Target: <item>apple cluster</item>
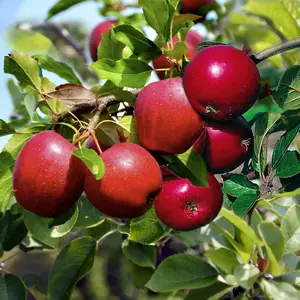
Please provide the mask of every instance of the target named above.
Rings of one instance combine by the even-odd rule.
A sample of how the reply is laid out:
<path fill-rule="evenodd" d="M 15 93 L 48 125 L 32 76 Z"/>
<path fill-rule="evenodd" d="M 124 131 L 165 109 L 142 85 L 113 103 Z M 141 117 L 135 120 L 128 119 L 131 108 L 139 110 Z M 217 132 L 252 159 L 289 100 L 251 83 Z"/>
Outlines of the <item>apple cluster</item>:
<path fill-rule="evenodd" d="M 185 38 L 188 48 L 187 57 L 191 59 L 183 73 L 183 77 L 165 78 L 165 71 L 158 71 L 159 80 L 144 87 L 137 97 L 134 112 L 136 128 L 141 145 L 126 142 L 122 142 L 109 147 L 102 147 L 103 152 L 98 154 L 102 158 L 105 169 L 104 176 L 98 181 L 81 160 L 71 153 L 76 147 L 54 131 L 45 131 L 35 135 L 29 140 L 18 155 L 13 172 L 13 185 L 16 199 L 24 208 L 44 217 L 55 217 L 67 212 L 84 192 L 91 203 L 99 210 L 108 216 L 125 219 L 142 216 L 153 204 L 158 217 L 165 223 L 176 230 L 190 230 L 207 224 L 215 218 L 221 209 L 223 196 L 220 186 L 214 175 L 231 171 L 238 167 L 250 156 L 253 149 L 253 137 L 251 129 L 241 115 L 249 109 L 255 102 L 260 89 L 260 77 L 256 65 L 244 52 L 227 45 L 214 45 L 196 52 L 196 48 L 202 38 L 197 32 L 190 30 Z M 207 186 L 195 186 L 188 179 L 177 176 L 164 165 L 160 166 L 154 156 L 159 155 L 171 155 L 184 153 L 191 148 L 205 159 L 207 167 Z M 90 35 L 90 52 L 93 60 L 97 60 L 97 47 L 101 40 L 101 34 L 110 29 L 116 22 L 108 20 L 99 24 Z M 163 55 L 152 62 L 156 69 L 170 68 L 170 61 Z M 199 1 L 182 1 L 183 11 L 190 12 Z M 96 150 L 94 139 L 89 139 L 85 147 Z M 173 43 L 177 41 L 179 37 L 173 36 Z M 202 1 L 206 4 L 212 1 Z"/>

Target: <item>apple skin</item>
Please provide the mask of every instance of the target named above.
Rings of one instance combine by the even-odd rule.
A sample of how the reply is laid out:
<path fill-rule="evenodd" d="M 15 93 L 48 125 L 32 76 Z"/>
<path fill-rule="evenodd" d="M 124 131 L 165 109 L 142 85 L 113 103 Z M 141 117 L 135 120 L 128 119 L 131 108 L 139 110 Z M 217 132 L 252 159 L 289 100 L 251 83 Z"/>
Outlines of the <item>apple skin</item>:
<path fill-rule="evenodd" d="M 137 132 L 142 145 L 150 151 L 156 151 L 165 154 L 178 154 L 183 153 L 191 147 L 204 129 L 204 122 L 198 114 L 191 106 L 185 94 L 182 84 L 182 78 L 177 77 L 154 82 L 148 85 L 140 92 L 136 100 L 135 109 L 135 116 Z"/>
<path fill-rule="evenodd" d="M 60 135 L 53 131 L 44 131 L 33 136 L 25 145 L 17 157 L 13 172 L 13 187 L 16 199 L 19 204 L 26 209 L 40 216 L 52 218 L 64 213 L 68 211 L 75 203 L 83 192 L 84 176 L 84 164 L 76 157 L 72 155 L 72 151 L 75 147 Z"/>
<path fill-rule="evenodd" d="M 185 13 L 190 13 L 197 12 L 197 9 L 201 7 L 209 4 L 213 2 L 215 0 L 181 0 L 182 5 L 184 14 Z"/>
<path fill-rule="evenodd" d="M 102 34 L 106 33 L 108 31 L 117 23 L 117 21 L 111 20 L 105 20 L 97 25 L 93 30 L 91 33 L 89 40 L 89 44 L 90 54 L 93 60 L 93 61 L 97 61 L 97 52 L 98 46 L 102 39 Z"/>
<path fill-rule="evenodd" d="M 233 170 L 243 163 L 247 157 L 251 157 L 253 150 L 253 135 L 251 129 L 245 120 L 241 116 L 234 121 L 222 124 L 210 124 L 206 126 L 206 130 L 207 138 L 204 153 L 204 157 L 209 171 L 215 173 L 225 173 Z"/>
<path fill-rule="evenodd" d="M 196 141 L 193 145 L 193 149 L 201 156 L 203 155 L 205 149 L 207 137 L 206 127 L 205 130 L 203 130 Z"/>
<path fill-rule="evenodd" d="M 160 192 L 162 184 L 162 176 L 159 165 L 149 152 L 139 145 L 131 143 L 120 143 L 113 146 L 101 154 L 105 168 L 105 174 L 99 181 L 95 180 L 91 172 L 87 172 L 85 180 L 84 190 L 89 201 L 99 210 L 108 216 L 120 218 L 134 218 L 143 215 L 152 205 L 152 198 Z"/>
<path fill-rule="evenodd" d="M 204 187 L 195 186 L 187 179 L 174 176 L 165 177 L 162 190 L 158 196 L 154 199 L 154 206 L 156 213 L 160 220 L 172 228 L 181 231 L 189 231 L 208 224 L 217 216 L 222 206 L 223 198 L 222 192 L 219 184 L 213 175 L 209 173 L 207 173 L 208 186 Z"/>
<path fill-rule="evenodd" d="M 188 65 L 185 70 L 183 78 L 183 84 L 188 99 L 195 110 L 209 118 L 222 121 L 234 119 L 248 110 L 255 102 L 258 96 L 260 89 L 260 76 L 257 68 L 253 61 L 245 54 L 241 51 L 230 46 L 224 45 L 216 45 L 204 49 L 198 52 Z"/>
<path fill-rule="evenodd" d="M 203 40 L 203 38 L 200 34 L 195 31 L 191 30 L 189 30 L 186 37 L 185 42 L 188 48 L 188 50 L 186 54 L 187 58 L 191 59 L 195 56 L 197 47 L 199 43 Z M 162 55 L 157 58 L 153 60 L 153 65 L 155 69 L 157 69 L 170 68 L 170 64 L 167 60 L 165 55 Z M 158 76 L 161 80 L 164 79 L 165 75 L 165 71 L 159 71 L 157 72 L 156 72 Z M 179 41 L 178 35 L 174 35 L 172 39 L 174 44 Z"/>

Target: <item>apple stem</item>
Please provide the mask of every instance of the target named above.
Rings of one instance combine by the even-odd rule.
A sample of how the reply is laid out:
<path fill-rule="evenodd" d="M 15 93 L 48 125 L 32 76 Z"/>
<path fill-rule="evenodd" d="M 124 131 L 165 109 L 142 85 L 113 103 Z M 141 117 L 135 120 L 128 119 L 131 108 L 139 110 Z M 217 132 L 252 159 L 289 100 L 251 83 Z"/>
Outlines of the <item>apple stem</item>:
<path fill-rule="evenodd" d="M 76 139 L 72 142 L 72 145 L 74 145 L 78 143 L 79 141 L 83 141 L 87 139 L 89 136 L 89 132 L 85 131 L 84 131 L 82 135 L 81 135 Z"/>
<path fill-rule="evenodd" d="M 96 145 L 97 149 L 100 154 L 102 153 L 102 150 L 100 146 L 94 130 L 91 132 L 91 135 L 93 138 Z"/>
<path fill-rule="evenodd" d="M 255 54 L 250 55 L 250 57 L 254 62 L 254 63 L 258 64 L 272 56 L 283 53 L 287 51 L 295 49 L 300 47 L 300 38 L 297 38 L 292 40 L 284 42 L 278 45 L 270 47 L 262 51 Z"/>

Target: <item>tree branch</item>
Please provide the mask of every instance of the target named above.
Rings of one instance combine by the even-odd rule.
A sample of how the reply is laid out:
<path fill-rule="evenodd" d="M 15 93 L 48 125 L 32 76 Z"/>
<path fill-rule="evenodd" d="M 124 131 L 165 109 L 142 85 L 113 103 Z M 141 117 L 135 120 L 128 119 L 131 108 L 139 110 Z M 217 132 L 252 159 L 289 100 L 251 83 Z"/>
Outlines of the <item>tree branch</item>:
<path fill-rule="evenodd" d="M 256 54 L 251 55 L 250 57 L 256 64 L 260 63 L 270 57 L 276 55 L 293 49 L 300 48 L 300 38 L 298 38 L 288 41 L 276 46 L 273 46 L 262 51 Z"/>
<path fill-rule="evenodd" d="M 72 107 L 67 111 L 60 114 L 55 115 L 52 119 L 56 122 L 62 121 L 70 112 L 74 114 L 82 112 L 87 112 L 92 111 L 96 109 L 102 113 L 105 108 L 113 105 L 120 102 L 114 95 L 110 95 L 100 98 L 96 99 L 95 101 L 91 101 L 90 99 L 85 102 L 81 102 L 81 103 Z M 129 92 L 136 96 L 139 94 L 142 89 L 138 89 L 133 89 L 129 91 L 127 92 Z"/>
<path fill-rule="evenodd" d="M 82 57 L 83 61 L 87 63 L 87 59 L 85 55 L 84 48 L 82 48 L 76 40 L 71 36 L 69 32 L 64 26 L 52 23 L 39 24 L 23 23 L 22 24 L 18 24 L 15 29 L 28 30 L 49 30 L 49 29 L 55 32 L 57 36 L 64 40 L 69 46 L 70 46 Z"/>

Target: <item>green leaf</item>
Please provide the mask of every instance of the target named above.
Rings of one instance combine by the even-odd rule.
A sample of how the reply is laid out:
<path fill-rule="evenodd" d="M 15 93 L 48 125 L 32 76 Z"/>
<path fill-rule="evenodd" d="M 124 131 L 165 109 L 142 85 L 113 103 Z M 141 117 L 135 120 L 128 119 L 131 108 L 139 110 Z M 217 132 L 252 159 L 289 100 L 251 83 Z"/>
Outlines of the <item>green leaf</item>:
<path fill-rule="evenodd" d="M 300 154 L 296 151 L 288 151 L 283 157 L 276 170 L 276 175 L 281 178 L 288 178 L 293 176 L 299 173 L 300 171 Z"/>
<path fill-rule="evenodd" d="M 290 10 L 291 5 L 290 1 L 276 1 L 262 0 L 264 1 L 258 0 L 251 0 L 241 9 L 252 13 L 258 16 L 264 17 L 273 22 L 275 27 L 285 35 L 289 39 L 294 37 L 298 37 L 300 33 L 300 30 L 297 24 L 297 20 L 293 15 Z"/>
<path fill-rule="evenodd" d="M 78 201 L 77 205 L 79 212 L 77 220 L 74 226 L 76 228 L 87 228 L 94 227 L 98 225 L 104 221 L 103 217 L 103 213 L 102 213 L 97 209 L 87 200 L 86 196 L 81 196 Z"/>
<path fill-rule="evenodd" d="M 105 169 L 103 161 L 99 155 L 93 150 L 85 148 L 82 147 L 81 149 L 72 151 L 73 155 L 74 155 L 83 161 L 90 171 L 94 176 L 95 179 L 97 180 L 101 179 L 104 175 Z"/>
<path fill-rule="evenodd" d="M 49 295 L 49 299 L 58 300 L 64 300 L 71 299 L 73 291 L 77 282 L 89 272 L 94 264 L 94 260 L 96 255 L 97 247 L 97 243 L 93 238 L 89 237 L 83 237 L 72 241 L 66 246 L 62 250 L 57 257 L 51 269 L 49 276 L 48 291 Z"/>
<path fill-rule="evenodd" d="M 295 205 L 291 207 L 290 207 L 284 217 L 282 223 L 281 228 L 283 236 L 285 240 L 285 247 L 284 252 L 285 254 L 290 253 L 294 253 L 300 250 L 300 206 L 296 205 Z"/>
<path fill-rule="evenodd" d="M 139 57 L 143 60 L 148 61 L 152 60 L 160 56 L 162 53 L 160 49 L 154 42 L 150 40 L 141 32 L 130 25 L 119 25 L 113 29 L 116 34 L 116 38 L 121 42 L 127 46 L 135 55 Z"/>
<path fill-rule="evenodd" d="M 259 270 L 256 266 L 250 264 L 247 264 L 243 265 L 239 265 L 235 268 L 234 273 L 234 275 L 240 286 L 246 289 L 247 290 L 251 289 L 254 284 L 257 280 L 260 275 L 260 271 Z"/>
<path fill-rule="evenodd" d="M 82 2 L 86 2 L 88 0 L 59 0 L 53 7 L 52 6 L 48 12 L 47 21 L 55 15 L 61 12 L 66 10 L 71 7 Z"/>
<path fill-rule="evenodd" d="M 250 210 L 254 205 L 257 199 L 258 194 L 259 192 L 255 193 L 257 194 L 251 193 L 247 193 L 243 194 L 236 199 L 233 204 L 232 207 L 235 214 L 244 219 Z"/>
<path fill-rule="evenodd" d="M 283 257 L 283 262 L 286 268 L 290 271 L 295 271 L 297 269 L 297 265 L 299 261 L 298 257 L 295 253 L 291 253 L 289 254 L 285 254 Z"/>
<path fill-rule="evenodd" d="M 68 109 L 66 105 L 65 105 L 61 99 L 60 99 L 50 98 L 52 99 L 47 99 L 47 103 L 50 107 L 52 112 L 54 112 L 55 114 L 59 114 L 68 111 Z"/>
<path fill-rule="evenodd" d="M 256 184 L 248 180 L 246 176 L 239 174 L 232 174 L 228 179 L 224 181 L 224 188 L 226 193 L 235 197 L 239 197 L 243 195 L 244 194 L 258 194 L 259 192 L 259 186 Z"/>
<path fill-rule="evenodd" d="M 53 73 L 66 80 L 67 82 L 75 84 L 81 84 L 81 82 L 78 78 L 74 72 L 71 67 L 64 63 L 55 60 L 49 56 L 47 55 L 36 55 L 32 58 L 36 59 L 41 67 L 46 70 Z"/>
<path fill-rule="evenodd" d="M 193 150 L 193 146 L 189 150 L 182 154 L 177 155 L 173 155 L 163 156 L 168 163 L 168 168 L 176 174 L 180 175 L 180 177 L 184 177 L 190 179 L 191 183 L 197 186 L 207 186 L 207 173 L 206 166 L 204 160 L 197 152 Z"/>
<path fill-rule="evenodd" d="M 27 296 L 27 294 L 25 286 L 22 280 L 17 276 L 13 274 L 8 274 L 0 276 L 0 299 L 3 300 L 26 300 Z"/>
<path fill-rule="evenodd" d="M 133 116 L 125 116 L 119 121 L 118 126 L 118 127 L 122 132 L 127 141 L 133 143 L 140 144 L 136 128 L 136 124 L 135 120 Z"/>
<path fill-rule="evenodd" d="M 268 272 L 269 272 L 274 275 L 280 275 L 281 273 L 281 268 L 280 264 L 284 251 L 285 242 L 282 233 L 278 227 L 275 224 L 271 223 L 264 222 L 258 226 L 261 238 L 262 238 L 265 244 L 267 255 L 268 261 L 269 259 Z"/>
<path fill-rule="evenodd" d="M 300 286 L 300 270 L 297 270 L 293 272 L 286 273 L 283 275 L 275 278 L 273 279 L 277 282 L 284 282 L 289 283 L 293 285 Z"/>
<path fill-rule="evenodd" d="M 3 249 L 4 251 L 8 251 L 12 250 L 15 246 L 19 245 L 22 241 L 27 235 L 28 232 L 23 220 L 23 218 L 19 215 L 12 215 L 9 210 L 4 217 L 8 218 L 8 226 L 5 237 L 3 241 Z"/>
<path fill-rule="evenodd" d="M 228 220 L 236 227 L 247 236 L 257 245 L 262 245 L 262 242 L 258 237 L 252 228 L 242 219 L 236 215 L 231 211 L 227 210 L 223 208 L 219 214 L 223 216 Z"/>
<path fill-rule="evenodd" d="M 279 119 L 281 118 L 281 114 L 277 113 L 264 113 L 260 115 L 259 116 L 255 124 L 254 143 L 254 153 L 257 159 L 260 170 L 260 173 L 264 173 L 266 166 L 267 158 L 266 154 L 267 155 L 266 151 L 267 151 L 266 143 L 264 143 L 264 141 L 268 133 Z"/>
<path fill-rule="evenodd" d="M 263 279 L 262 279 L 260 283 L 261 288 L 263 292 L 266 297 L 266 299 L 275 300 L 279 300 L 277 299 L 284 300 L 298 300 L 300 297 L 300 292 L 290 284 L 286 283 L 287 282 L 277 283 Z"/>
<path fill-rule="evenodd" d="M 123 55 L 123 51 L 125 47 L 125 45 L 116 38 L 116 36 L 115 31 L 112 29 L 102 35 L 102 39 L 99 45 L 98 46 L 97 54 L 98 60 L 101 59 L 110 59 L 116 61 L 121 59 Z"/>
<path fill-rule="evenodd" d="M 28 54 L 37 54 L 35 53 L 44 54 L 50 54 L 57 55 L 57 50 L 51 40 L 40 32 L 32 30 L 27 29 L 22 29 L 22 24 L 20 29 L 15 29 L 11 30 L 8 37 L 10 48 L 19 51 L 25 52 Z"/>
<path fill-rule="evenodd" d="M 182 58 L 182 56 L 186 54 L 188 50 L 188 48 L 184 41 L 180 41 L 182 42 L 177 42 L 174 46 L 174 48 L 170 50 L 166 50 L 164 51 L 164 55 L 169 57 L 174 58 L 178 60 Z"/>
<path fill-rule="evenodd" d="M 12 51 L 10 55 L 5 57 L 4 64 L 4 72 L 13 75 L 18 80 L 20 85 L 22 89 L 27 91 L 32 90 L 39 92 L 41 91 L 41 80 L 39 76 L 39 68 L 38 64 L 34 59 L 27 55 L 16 51 Z"/>
<path fill-rule="evenodd" d="M 298 133 L 300 129 L 300 121 L 298 124 L 285 132 L 276 143 L 272 157 L 272 165 L 273 169 L 276 169 L 277 165 L 278 165 L 285 154 L 288 148 Z"/>
<path fill-rule="evenodd" d="M 74 210 L 72 210 L 73 214 L 69 217 L 67 221 L 62 224 L 56 225 L 51 228 L 51 231 L 50 236 L 54 238 L 58 238 L 64 236 L 71 231 L 73 227 L 77 220 L 78 216 L 78 209 L 76 205 Z"/>
<path fill-rule="evenodd" d="M 38 105 L 38 94 L 36 92 L 32 91 L 32 92 L 27 93 L 24 99 L 24 103 L 27 111 L 31 118 L 33 117 L 33 115 L 35 112 Z"/>
<path fill-rule="evenodd" d="M 175 291 L 181 289 L 191 289 L 200 288 L 211 285 L 216 282 L 216 279 L 218 275 L 217 271 L 198 257 L 186 254 L 178 254 L 171 256 L 165 260 L 160 264 L 148 283 L 147 283 L 146 287 L 155 292 L 164 292 Z"/>
<path fill-rule="evenodd" d="M 36 299 L 41 299 L 46 298 L 47 292 L 47 286 L 42 277 L 39 276 L 35 274 L 25 274 L 22 278 L 22 279 L 24 282 L 26 287 Z"/>
<path fill-rule="evenodd" d="M 122 246 L 122 250 L 124 255 L 133 263 L 139 266 L 144 267 L 150 267 L 154 269 L 155 269 L 156 263 L 156 247 L 154 246 L 144 245 L 127 240 L 124 240 Z"/>
<path fill-rule="evenodd" d="M 106 79 L 110 80 L 119 87 L 125 87 L 140 88 L 145 86 L 149 79 L 152 71 L 152 69 L 146 62 L 136 59 L 123 59 L 116 61 L 109 59 L 100 59 L 91 65 L 91 68 L 98 74 L 101 79 Z"/>
<path fill-rule="evenodd" d="M 220 45 L 227 45 L 226 43 L 222 43 L 217 41 L 212 41 L 206 40 L 208 41 L 202 41 L 197 47 L 197 52 L 201 51 L 203 49 L 207 48 L 211 46 Z"/>
<path fill-rule="evenodd" d="M 4 120 L 0 119 L 0 137 L 8 135 L 15 133 L 15 130 L 11 127 L 12 126 L 4 121 Z"/>
<path fill-rule="evenodd" d="M 150 279 L 154 272 L 153 268 L 146 267 L 148 268 L 138 266 L 138 265 L 132 263 L 131 266 L 132 281 L 134 286 L 137 288 L 143 288 Z"/>
<path fill-rule="evenodd" d="M 233 287 L 226 284 L 218 281 L 213 284 L 204 288 L 191 290 L 185 300 L 194 300 L 198 299 L 213 300 L 217 300 L 222 299 L 225 295 L 231 291 Z"/>
<path fill-rule="evenodd" d="M 257 235 L 259 235 L 258 227 L 263 221 L 263 220 L 260 214 L 257 209 L 255 209 L 252 211 L 251 218 L 251 226 Z"/>
<path fill-rule="evenodd" d="M 130 229 L 129 240 L 142 244 L 150 244 L 159 240 L 168 234 L 171 230 L 170 228 L 159 220 L 155 212 L 154 208 L 152 208 L 142 216 L 137 218 L 133 219 L 130 224 Z"/>
<path fill-rule="evenodd" d="M 279 82 L 278 87 L 276 91 L 273 95 L 275 101 L 279 107 L 285 111 L 290 110 L 295 110 L 300 108 L 300 66 L 298 65 L 287 69 L 281 78 Z"/>
<path fill-rule="evenodd" d="M 99 242 L 101 240 L 107 236 L 115 232 L 116 232 L 115 226 L 111 221 L 104 219 L 101 222 L 101 223 L 94 227 L 89 228 L 87 234 L 89 236 L 93 238 Z"/>
<path fill-rule="evenodd" d="M 228 274 L 233 274 L 235 267 L 240 264 L 240 263 L 238 259 L 237 253 L 231 250 L 223 248 L 219 248 L 221 249 L 212 249 L 206 252 L 205 251 L 205 255 L 209 261 L 210 261 L 217 267 L 223 271 Z M 227 257 L 226 258 L 226 259 L 223 258 Z"/>
<path fill-rule="evenodd" d="M 171 34 L 171 25 L 175 12 L 175 8 L 171 5 L 169 0 L 156 0 L 152 1 L 144 0 L 139 0 L 139 4 L 143 9 L 144 14 L 147 22 L 150 27 L 151 27 L 157 32 L 158 36 L 166 42 L 169 41 Z"/>
<path fill-rule="evenodd" d="M 23 212 L 24 222 L 29 232 L 37 239 L 48 246 L 53 247 L 51 248 L 56 248 L 58 244 L 58 240 L 52 237 L 51 234 L 52 229 L 50 227 L 51 222 L 52 223 L 53 219 L 45 218 L 40 217 L 33 213 L 24 209 Z"/>

